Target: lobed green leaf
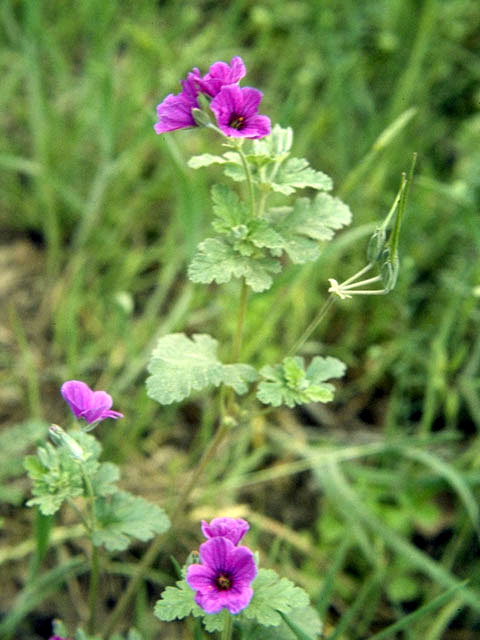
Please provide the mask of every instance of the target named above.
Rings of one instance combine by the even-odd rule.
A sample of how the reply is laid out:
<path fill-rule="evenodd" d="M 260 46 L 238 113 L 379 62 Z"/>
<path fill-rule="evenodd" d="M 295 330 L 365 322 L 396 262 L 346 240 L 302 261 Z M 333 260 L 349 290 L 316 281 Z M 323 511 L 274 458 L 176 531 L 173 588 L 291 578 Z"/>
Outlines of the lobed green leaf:
<path fill-rule="evenodd" d="M 289 407 L 310 402 L 328 402 L 334 398 L 334 386 L 324 381 L 343 376 L 346 367 L 340 360 L 330 357 L 325 358 L 316 356 L 306 370 L 303 357 L 286 357 L 281 364 L 272 366 L 268 365 L 263 367 L 260 371 L 260 375 L 264 378 L 258 386 L 257 395 L 258 399 L 265 404 L 276 406 L 284 404 Z"/>
<path fill-rule="evenodd" d="M 218 343 L 211 336 L 204 334 L 196 334 L 191 339 L 183 334 L 178 333 L 168 335 L 160 338 L 152 354 L 148 367 L 150 375 L 147 381 L 147 392 L 150 397 L 162 404 L 169 404 L 173 402 L 182 400 L 195 390 L 199 390 L 212 386 L 218 386 L 222 383 L 233 388 L 237 393 L 242 394 L 248 390 L 248 383 L 254 381 L 257 377 L 257 373 L 253 367 L 243 364 L 234 364 L 224 365 L 218 359 L 216 354 Z"/>
<path fill-rule="evenodd" d="M 259 569 L 258 574 L 252 585 L 254 592 L 252 599 L 248 607 L 242 612 L 242 616 L 248 619 L 254 619 L 263 626 L 279 626 L 282 622 L 281 613 L 289 614 L 292 610 L 309 606 L 309 598 L 305 591 L 299 587 L 295 586 L 291 581 L 285 578 L 280 578 L 273 570 L 263 569 Z"/>
<path fill-rule="evenodd" d="M 165 532 L 170 526 L 170 522 L 164 510 L 142 498 L 123 491 L 119 491 L 108 498 L 98 498 L 95 504 L 97 527 L 93 534 L 93 543 L 97 546 L 105 546 L 108 551 L 121 551 L 127 548 L 133 538 L 143 541 L 149 540 L 156 534 Z"/>
<path fill-rule="evenodd" d="M 261 255 L 257 257 L 249 255 L 242 255 L 242 251 L 236 251 L 234 247 L 222 240 L 210 238 L 201 243 L 189 267 L 188 272 L 189 277 L 193 282 L 206 283 L 216 282 L 217 284 L 228 283 L 232 277 L 239 278 L 244 277 L 248 286 L 255 292 L 260 292 L 269 288 L 272 284 L 272 274 L 277 273 L 281 270 L 281 266 L 275 259 Z"/>
<path fill-rule="evenodd" d="M 245 203 L 241 202 L 235 192 L 225 185 L 219 184 L 212 187 L 213 210 L 218 219 L 214 221 L 213 225 L 216 231 L 220 233 L 229 233 L 235 227 L 239 225 L 244 224 L 248 217 L 248 208 Z"/>
<path fill-rule="evenodd" d="M 328 191 L 333 188 L 333 183 L 330 177 L 325 174 L 310 167 L 308 161 L 303 158 L 290 158 L 284 163 L 275 175 L 274 179 L 269 183 L 274 191 L 287 195 L 293 194 L 296 189 L 309 187 L 317 190 Z"/>
<path fill-rule="evenodd" d="M 171 621 L 175 619 L 182 619 L 191 614 L 196 607 L 200 613 L 200 609 L 194 600 L 194 592 L 183 579 L 177 582 L 175 587 L 168 586 L 162 593 L 161 597 L 156 603 L 154 609 L 154 613 L 161 621 Z"/>
<path fill-rule="evenodd" d="M 222 164 L 226 162 L 226 159 L 221 156 L 220 156 L 207 153 L 193 156 L 192 156 L 187 163 L 190 168 L 195 169 L 204 167 L 209 166 L 213 164 Z"/>
<path fill-rule="evenodd" d="M 284 248 L 293 263 L 300 264 L 314 260 L 320 255 L 320 248 L 317 242 L 331 240 L 335 231 L 350 223 L 352 217 L 349 207 L 339 199 L 324 193 L 320 193 L 312 200 L 305 198 L 297 199 L 293 208 L 273 210 L 272 215 L 277 216 L 283 216 L 276 222 L 276 228 L 279 233 L 285 240 Z"/>

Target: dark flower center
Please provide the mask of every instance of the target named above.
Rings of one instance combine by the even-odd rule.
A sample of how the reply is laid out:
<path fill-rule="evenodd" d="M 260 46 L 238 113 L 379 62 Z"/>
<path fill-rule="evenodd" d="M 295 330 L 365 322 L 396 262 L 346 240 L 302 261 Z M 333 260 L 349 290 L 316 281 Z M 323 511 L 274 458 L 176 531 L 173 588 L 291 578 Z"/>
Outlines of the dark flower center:
<path fill-rule="evenodd" d="M 229 122 L 229 126 L 233 128 L 238 130 L 242 128 L 243 128 L 245 121 L 245 117 L 241 115 L 233 114 L 232 115 Z"/>
<path fill-rule="evenodd" d="M 226 573 L 222 573 L 216 577 L 215 582 L 216 586 L 221 590 L 229 590 L 231 586 L 232 582 L 230 574 Z"/>

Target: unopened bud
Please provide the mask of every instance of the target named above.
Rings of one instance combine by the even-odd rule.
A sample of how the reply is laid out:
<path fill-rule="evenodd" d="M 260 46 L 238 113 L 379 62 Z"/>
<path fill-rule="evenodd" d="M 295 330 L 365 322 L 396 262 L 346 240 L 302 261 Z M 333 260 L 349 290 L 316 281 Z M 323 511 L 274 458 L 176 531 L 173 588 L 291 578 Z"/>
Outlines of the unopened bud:
<path fill-rule="evenodd" d="M 232 228 L 232 234 L 235 239 L 243 240 L 244 239 L 248 236 L 249 230 L 247 226 L 243 224 L 239 224 L 241 225 L 237 225 Z"/>
<path fill-rule="evenodd" d="M 384 227 L 380 227 L 375 230 L 368 243 L 367 250 L 367 259 L 369 263 L 374 263 L 378 261 L 381 255 L 384 248 L 386 237 L 386 231 Z"/>
<path fill-rule="evenodd" d="M 223 424 L 226 428 L 230 429 L 236 427 L 238 423 L 237 424 L 237 420 L 233 417 L 231 416 L 225 416 L 223 420 Z"/>
<path fill-rule="evenodd" d="M 65 447 L 69 452 L 73 458 L 82 462 L 86 460 L 87 456 L 82 447 L 58 425 L 52 424 L 49 429 L 49 434 L 54 444 Z"/>
<path fill-rule="evenodd" d="M 192 116 L 198 126 L 208 126 L 212 123 L 210 118 L 207 113 L 206 113 L 200 109 L 194 108 L 192 110 Z"/>
<path fill-rule="evenodd" d="M 392 258 L 391 255 L 382 265 L 380 271 L 383 285 L 386 293 L 390 292 L 396 285 L 398 278 L 400 266 L 398 255 L 399 254 L 395 254 Z"/>
<path fill-rule="evenodd" d="M 196 550 L 192 550 L 194 551 L 191 551 L 187 558 L 186 563 L 185 563 L 187 567 L 193 564 L 200 564 L 201 562 L 199 554 L 200 553 Z"/>

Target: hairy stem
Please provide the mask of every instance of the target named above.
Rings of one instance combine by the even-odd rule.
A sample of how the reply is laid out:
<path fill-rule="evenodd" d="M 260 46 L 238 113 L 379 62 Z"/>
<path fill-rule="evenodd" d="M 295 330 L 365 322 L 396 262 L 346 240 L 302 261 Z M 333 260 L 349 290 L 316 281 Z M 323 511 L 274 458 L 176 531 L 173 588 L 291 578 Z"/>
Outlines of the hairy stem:
<path fill-rule="evenodd" d="M 221 635 L 221 640 L 231 640 L 232 636 L 233 626 L 233 619 L 228 610 L 224 609 L 224 626 Z"/>
<path fill-rule="evenodd" d="M 233 343 L 232 354 L 232 362 L 236 363 L 240 358 L 243 340 L 243 333 L 244 329 L 246 312 L 248 291 L 248 287 L 244 278 L 242 278 L 242 285 L 237 320 L 237 324 Z"/>
<path fill-rule="evenodd" d="M 82 467 L 82 471 L 90 503 L 90 526 L 91 556 L 91 566 L 88 603 L 89 603 L 89 611 L 88 632 L 93 635 L 96 631 L 97 602 L 98 598 L 99 568 L 99 559 L 97 547 L 94 545 L 93 536 L 96 529 L 95 496 L 90 478 Z"/>
<path fill-rule="evenodd" d="M 251 213 L 252 219 L 256 214 L 255 197 L 254 193 L 253 182 L 250 168 L 246 157 L 239 143 L 236 148 L 240 156 L 245 173 L 247 181 L 249 194 L 250 206 Z"/>
<path fill-rule="evenodd" d="M 334 302 L 335 297 L 332 293 L 322 306 L 319 312 L 292 347 L 288 350 L 287 357 L 295 355 L 298 351 L 304 344 L 310 336 L 315 330 L 323 319 Z"/>

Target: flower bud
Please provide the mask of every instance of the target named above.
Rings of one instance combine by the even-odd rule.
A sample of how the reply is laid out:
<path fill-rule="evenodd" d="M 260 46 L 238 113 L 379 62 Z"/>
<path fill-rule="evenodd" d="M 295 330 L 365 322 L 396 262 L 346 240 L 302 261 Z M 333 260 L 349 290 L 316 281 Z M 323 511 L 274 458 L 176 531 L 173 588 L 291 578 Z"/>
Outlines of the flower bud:
<path fill-rule="evenodd" d="M 368 243 L 367 250 L 367 259 L 369 263 L 373 263 L 377 262 L 382 254 L 383 249 L 385 244 L 386 236 L 386 231 L 384 227 L 380 227 L 375 230 Z"/>
<path fill-rule="evenodd" d="M 207 113 L 206 113 L 200 109 L 194 108 L 190 111 L 192 112 L 192 116 L 195 122 L 198 126 L 208 126 L 212 123 L 210 118 Z"/>
<path fill-rule="evenodd" d="M 49 429 L 49 434 L 54 444 L 65 447 L 74 459 L 82 462 L 86 460 L 87 455 L 80 445 L 58 425 L 52 424 Z"/>
<path fill-rule="evenodd" d="M 394 289 L 395 286 L 398 279 L 400 265 L 399 262 L 398 254 L 394 254 L 393 258 L 389 256 L 389 257 L 382 265 L 380 270 L 381 274 L 382 282 L 386 293 L 387 293 Z"/>

